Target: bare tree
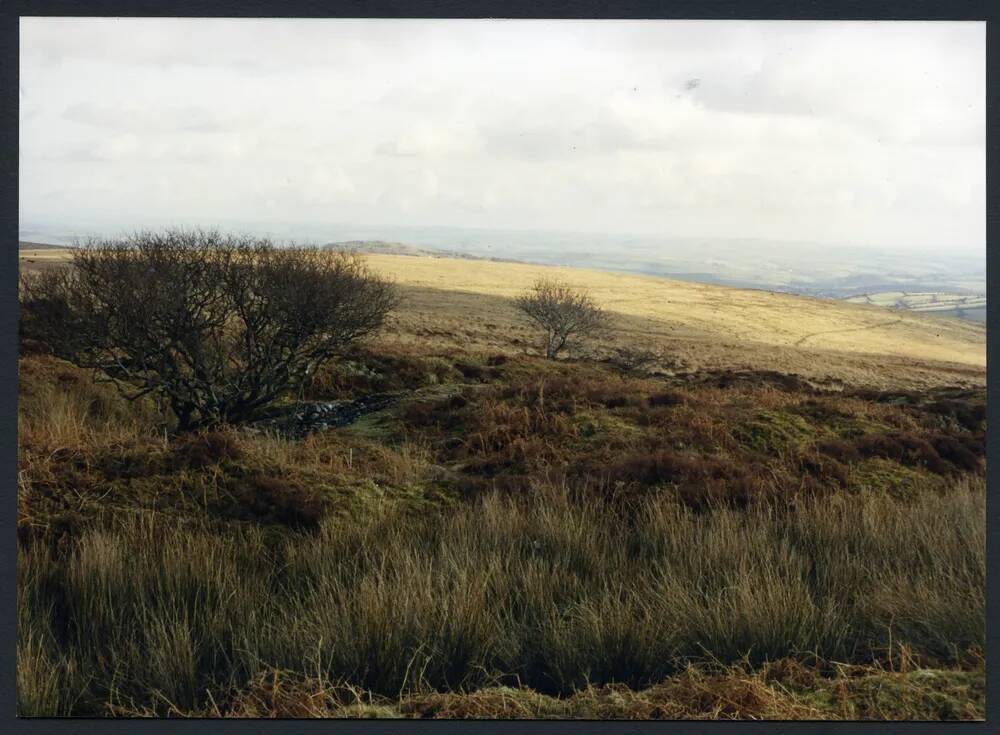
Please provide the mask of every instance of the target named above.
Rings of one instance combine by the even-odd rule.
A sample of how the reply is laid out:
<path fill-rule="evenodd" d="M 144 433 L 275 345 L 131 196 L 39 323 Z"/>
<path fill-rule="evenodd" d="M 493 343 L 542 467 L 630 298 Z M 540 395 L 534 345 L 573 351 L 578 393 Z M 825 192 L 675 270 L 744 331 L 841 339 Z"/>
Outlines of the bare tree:
<path fill-rule="evenodd" d="M 399 300 L 395 286 L 369 272 L 359 256 L 294 247 L 280 248 L 267 239 L 227 236 L 214 231 L 169 230 L 163 233 L 142 232 L 128 238 L 91 240 L 73 253 L 72 266 L 21 278 L 21 336 L 47 343 L 56 354 L 112 380 L 131 400 L 150 393 L 164 400 L 176 416 L 180 430 L 246 420 L 287 391 L 298 386 L 348 343 L 376 332 Z"/>
<path fill-rule="evenodd" d="M 545 353 L 547 358 L 555 359 L 571 339 L 595 334 L 606 326 L 607 316 L 594 302 L 588 293 L 555 280 L 539 279 L 531 289 L 517 299 L 516 306 L 545 331 Z"/>

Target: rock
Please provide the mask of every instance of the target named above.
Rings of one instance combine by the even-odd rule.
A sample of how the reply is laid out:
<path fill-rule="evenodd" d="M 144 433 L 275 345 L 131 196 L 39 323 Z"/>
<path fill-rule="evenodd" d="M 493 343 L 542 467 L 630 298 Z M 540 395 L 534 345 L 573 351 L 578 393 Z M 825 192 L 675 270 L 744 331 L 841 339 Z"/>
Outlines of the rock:
<path fill-rule="evenodd" d="M 350 401 L 318 402 L 297 405 L 291 408 L 285 416 L 275 416 L 257 422 L 250 427 L 253 430 L 276 430 L 286 435 L 300 438 L 312 433 L 350 424 L 367 414 L 384 408 L 399 397 L 389 394 L 375 394 Z"/>

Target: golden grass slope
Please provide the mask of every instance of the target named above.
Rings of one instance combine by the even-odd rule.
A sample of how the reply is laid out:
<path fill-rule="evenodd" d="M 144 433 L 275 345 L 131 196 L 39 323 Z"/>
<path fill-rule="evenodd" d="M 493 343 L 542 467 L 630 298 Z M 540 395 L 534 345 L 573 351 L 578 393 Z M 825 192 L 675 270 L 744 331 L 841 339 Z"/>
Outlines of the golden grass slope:
<path fill-rule="evenodd" d="M 683 369 L 722 368 L 767 369 L 798 373 L 812 378 L 878 386 L 903 385 L 918 387 L 948 383 L 981 384 L 985 383 L 986 333 L 985 324 L 891 310 L 875 306 L 646 276 L 498 261 L 376 254 L 365 256 L 373 269 L 397 281 L 408 300 L 395 318 L 389 339 L 476 350 L 519 351 L 536 346 L 537 334 L 509 301 L 540 277 L 555 277 L 589 290 L 601 306 L 613 314 L 616 329 L 601 339 L 602 348 L 649 347 L 669 356 L 674 367 Z M 22 267 L 39 268 L 59 263 L 70 254 L 65 250 L 21 250 Z"/>
<path fill-rule="evenodd" d="M 603 307 L 617 314 L 662 322 L 664 328 L 684 334 L 698 333 L 727 341 L 754 342 L 779 346 L 808 346 L 858 353 L 889 354 L 985 366 L 985 327 L 958 320 L 938 320 L 862 305 L 755 290 L 642 276 L 504 262 L 374 255 L 368 259 L 375 269 L 395 278 L 402 285 L 507 297 L 513 297 L 541 276 L 556 277 L 589 290 Z"/>

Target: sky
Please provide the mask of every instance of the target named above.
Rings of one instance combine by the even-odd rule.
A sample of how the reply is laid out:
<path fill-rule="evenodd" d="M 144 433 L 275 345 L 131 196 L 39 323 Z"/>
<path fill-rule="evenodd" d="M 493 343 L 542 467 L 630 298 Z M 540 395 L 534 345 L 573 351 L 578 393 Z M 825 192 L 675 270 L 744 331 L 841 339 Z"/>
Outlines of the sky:
<path fill-rule="evenodd" d="M 871 22 L 144 19 L 22 18 L 20 45 L 20 217 L 24 222 L 129 227 L 168 223 L 291 222 L 533 229 L 687 237 L 814 241 L 904 249 L 981 253 L 985 251 L 985 23 Z"/>

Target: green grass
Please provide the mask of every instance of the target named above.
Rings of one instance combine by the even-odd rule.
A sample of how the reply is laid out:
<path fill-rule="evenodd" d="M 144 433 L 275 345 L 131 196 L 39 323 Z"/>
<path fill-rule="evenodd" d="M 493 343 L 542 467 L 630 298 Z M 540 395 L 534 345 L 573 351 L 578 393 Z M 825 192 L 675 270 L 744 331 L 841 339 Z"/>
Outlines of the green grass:
<path fill-rule="evenodd" d="M 852 481 L 867 491 L 902 498 L 912 498 L 928 487 L 928 478 L 920 472 L 891 461 L 877 457 L 859 462 L 852 467 Z"/>
<path fill-rule="evenodd" d="M 738 439 L 754 451 L 765 454 L 779 455 L 808 441 L 816 439 L 816 431 L 810 423 L 800 416 L 780 411 L 762 411 L 751 419 L 739 425 L 734 432 Z"/>

